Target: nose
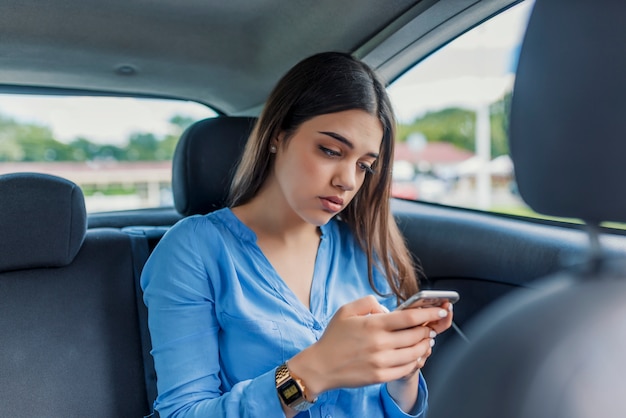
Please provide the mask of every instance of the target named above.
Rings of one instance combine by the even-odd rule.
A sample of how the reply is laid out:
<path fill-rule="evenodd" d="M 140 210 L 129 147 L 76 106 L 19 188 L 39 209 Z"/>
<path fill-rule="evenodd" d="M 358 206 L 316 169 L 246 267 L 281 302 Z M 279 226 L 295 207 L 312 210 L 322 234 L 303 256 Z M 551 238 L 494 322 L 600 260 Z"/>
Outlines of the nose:
<path fill-rule="evenodd" d="M 336 187 L 341 189 L 344 191 L 351 191 L 355 189 L 356 185 L 356 172 L 354 164 L 341 163 L 343 164 L 338 164 L 337 169 L 333 178 L 332 184 Z"/>

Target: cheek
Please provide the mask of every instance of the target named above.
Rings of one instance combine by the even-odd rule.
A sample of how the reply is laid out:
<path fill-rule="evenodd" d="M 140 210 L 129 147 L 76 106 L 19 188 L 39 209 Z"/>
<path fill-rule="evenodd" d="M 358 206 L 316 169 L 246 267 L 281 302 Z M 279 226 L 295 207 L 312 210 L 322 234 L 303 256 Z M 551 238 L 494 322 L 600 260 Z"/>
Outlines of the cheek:
<path fill-rule="evenodd" d="M 322 178 L 324 170 L 320 169 L 319 165 L 314 162 L 312 158 L 300 158 L 292 155 L 281 165 L 279 174 L 280 182 L 284 186 L 286 194 L 299 195 L 303 193 L 309 193 L 312 186 L 319 183 Z"/>
<path fill-rule="evenodd" d="M 356 175 L 356 182 L 357 180 L 356 189 L 357 191 L 361 189 L 365 182 L 366 176 L 367 176 L 364 172 L 360 171 L 358 171 Z"/>
<path fill-rule="evenodd" d="M 325 162 L 321 160 L 314 158 L 310 158 L 308 159 L 304 159 L 301 163 L 301 169 L 305 172 L 310 176 L 316 176 L 317 179 L 321 179 L 325 174 L 329 172 L 330 168 L 330 162 Z"/>
<path fill-rule="evenodd" d="M 303 182 L 318 182 L 324 178 L 329 169 L 324 162 L 316 158 L 307 157 L 309 158 L 294 158 L 290 160 L 289 171 L 285 173 L 288 177 L 297 178 Z"/>

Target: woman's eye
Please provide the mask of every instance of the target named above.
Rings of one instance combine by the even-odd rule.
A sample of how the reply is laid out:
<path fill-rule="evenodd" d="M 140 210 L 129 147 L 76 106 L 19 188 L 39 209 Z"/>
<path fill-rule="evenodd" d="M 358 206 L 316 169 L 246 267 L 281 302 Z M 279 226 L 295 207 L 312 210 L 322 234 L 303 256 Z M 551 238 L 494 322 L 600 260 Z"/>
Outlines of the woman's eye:
<path fill-rule="evenodd" d="M 359 163 L 359 168 L 363 171 L 368 174 L 374 174 L 375 172 L 372 166 L 369 165 L 365 163 Z"/>
<path fill-rule="evenodd" d="M 337 157 L 341 155 L 340 152 L 327 148 L 323 146 L 319 146 L 319 149 L 327 155 L 331 157 Z"/>

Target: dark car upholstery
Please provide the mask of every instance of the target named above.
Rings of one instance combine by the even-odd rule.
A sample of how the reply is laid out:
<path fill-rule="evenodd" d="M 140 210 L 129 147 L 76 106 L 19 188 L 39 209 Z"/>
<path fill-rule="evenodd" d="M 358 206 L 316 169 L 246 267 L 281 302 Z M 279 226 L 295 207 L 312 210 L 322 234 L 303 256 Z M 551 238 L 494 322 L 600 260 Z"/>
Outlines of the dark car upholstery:
<path fill-rule="evenodd" d="M 87 231 L 83 194 L 75 184 L 60 178 L 42 174 L 19 173 L 0 176 L 0 194 L 3 198 L 0 208 L 0 331 L 2 338 L 0 354 L 0 416 L 15 417 L 49 416 L 54 417 L 85 416 L 118 417 L 145 416 L 150 410 L 146 395 L 133 273 L 132 237 L 116 229 L 95 229 Z"/>
<path fill-rule="evenodd" d="M 201 120 L 195 123 L 186 129 L 177 145 L 173 159 L 172 186 L 176 210 L 184 216 L 208 213 L 224 206 L 226 202 L 229 187 L 244 147 L 256 121 L 254 117 L 219 117 Z"/>
<path fill-rule="evenodd" d="M 85 205 L 81 189 L 73 183 L 58 177 L 46 177 L 33 173 L 0 175 L 0 188 L 2 192 L 2 217 L 0 217 L 0 228 L 2 235 L 0 242 L 0 271 L 6 271 L 42 267 L 58 267 L 67 265 L 74 259 L 84 240 L 86 225 Z"/>
<path fill-rule="evenodd" d="M 579 218 L 587 222 L 589 245 L 586 257 L 579 259 L 579 265 L 544 279 L 542 292 L 522 294 L 515 292 L 484 311 L 474 325 L 473 344 L 448 351 L 439 385 L 433 388 L 431 418 L 462 416 L 468 418 L 591 418 L 623 415 L 626 410 L 626 382 L 624 378 L 626 363 L 626 260 L 606 252 L 597 224 L 603 221 L 626 222 L 626 194 L 617 193 L 626 177 L 626 121 L 624 114 L 626 99 L 626 56 L 622 53 L 626 30 L 623 20 L 626 10 L 626 3 L 608 0 L 595 2 L 576 0 L 568 2 L 537 0 L 530 19 L 520 58 L 512 103 L 510 142 L 520 193 L 530 206 L 541 213 Z"/>

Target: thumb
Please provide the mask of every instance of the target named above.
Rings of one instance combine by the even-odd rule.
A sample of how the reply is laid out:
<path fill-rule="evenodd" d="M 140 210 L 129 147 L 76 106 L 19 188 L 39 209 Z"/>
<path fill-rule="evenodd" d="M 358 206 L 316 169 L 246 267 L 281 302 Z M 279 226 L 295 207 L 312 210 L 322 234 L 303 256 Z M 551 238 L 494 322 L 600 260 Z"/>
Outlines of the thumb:
<path fill-rule="evenodd" d="M 347 316 L 362 316 L 370 314 L 383 313 L 388 312 L 387 308 L 379 303 L 374 296 L 368 294 L 368 296 L 358 299 L 343 306 L 340 310 L 343 311 L 341 314 Z"/>

